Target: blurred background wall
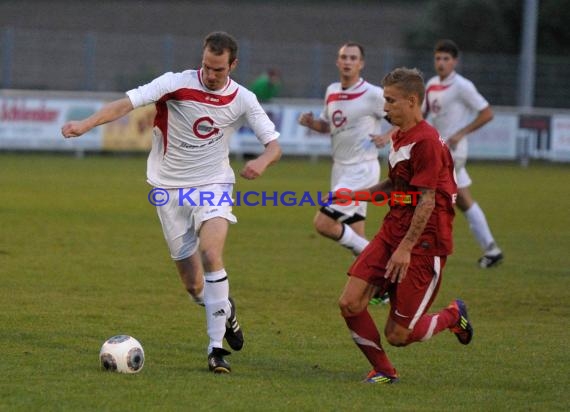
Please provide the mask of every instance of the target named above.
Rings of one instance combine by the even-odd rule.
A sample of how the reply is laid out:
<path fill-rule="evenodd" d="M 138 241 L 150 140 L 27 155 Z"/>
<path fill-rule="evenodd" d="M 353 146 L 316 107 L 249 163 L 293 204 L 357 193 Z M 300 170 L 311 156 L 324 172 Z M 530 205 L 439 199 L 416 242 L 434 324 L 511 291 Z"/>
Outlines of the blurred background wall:
<path fill-rule="evenodd" d="M 246 86 L 266 68 L 275 67 L 281 70 L 283 85 L 280 96 L 296 98 L 321 98 L 328 84 L 338 78 L 334 63 L 338 46 L 348 40 L 360 41 L 366 48 L 365 78 L 378 84 L 385 73 L 396 66 L 419 67 L 427 77 L 433 75 L 431 46 L 439 37 L 454 38 L 463 50 L 460 71 L 472 80 L 493 105 L 516 106 L 517 99 L 522 0 L 505 0 L 499 3 L 487 0 L 320 1 L 316 0 L 259 1 L 100 0 L 0 1 L 0 88 L 11 89 L 109 91 L 124 91 L 150 80 L 166 71 L 179 71 L 200 66 L 202 38 L 210 31 L 223 30 L 232 33 L 240 43 L 240 64 L 233 77 Z M 540 5 L 534 105 L 538 107 L 570 108 L 570 37 L 564 27 L 570 19 L 570 0 L 541 0 Z"/>

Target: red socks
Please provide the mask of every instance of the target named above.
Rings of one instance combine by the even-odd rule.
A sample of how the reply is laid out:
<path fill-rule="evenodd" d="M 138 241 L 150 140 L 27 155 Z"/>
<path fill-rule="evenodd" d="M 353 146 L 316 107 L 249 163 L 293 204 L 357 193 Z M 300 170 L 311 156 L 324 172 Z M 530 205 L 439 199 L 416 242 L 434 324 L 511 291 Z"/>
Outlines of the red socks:
<path fill-rule="evenodd" d="M 458 319 L 458 314 L 455 308 L 448 307 L 435 314 L 424 314 L 418 321 L 408 338 L 407 343 L 410 343 L 429 340 L 434 335 L 455 325 Z"/>
<path fill-rule="evenodd" d="M 381 345 L 379 332 L 374 322 L 367 309 L 354 316 L 344 318 L 354 341 L 366 357 L 376 372 L 381 372 L 391 376 L 397 376 L 396 370 L 389 360 Z"/>

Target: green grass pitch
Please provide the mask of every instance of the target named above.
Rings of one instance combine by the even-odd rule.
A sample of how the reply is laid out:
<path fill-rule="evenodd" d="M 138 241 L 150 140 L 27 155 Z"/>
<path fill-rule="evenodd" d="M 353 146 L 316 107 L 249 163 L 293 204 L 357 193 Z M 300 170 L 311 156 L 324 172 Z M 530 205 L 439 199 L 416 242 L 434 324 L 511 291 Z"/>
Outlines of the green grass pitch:
<path fill-rule="evenodd" d="M 568 353 L 570 306 L 570 166 L 533 163 L 527 170 L 508 163 L 475 163 L 468 166 L 474 182 L 473 193 L 485 211 L 493 231 L 507 258 L 496 270 L 479 270 L 475 264 L 480 252 L 461 213 L 455 218 L 455 253 L 449 258 L 441 290 L 433 308 L 437 310 L 459 295 L 467 302 L 476 333 L 471 345 L 464 347 L 447 331 L 430 340 L 404 348 L 384 347 L 402 376 L 399 385 L 383 386 L 361 384 L 370 367 L 350 338 L 336 304 L 352 259 L 350 253 L 332 242 L 316 235 L 311 225 L 316 207 L 235 207 L 239 223 L 231 227 L 224 257 L 246 342 L 243 350 L 229 357 L 234 371 L 230 376 L 215 376 L 207 371 L 204 310 L 190 302 L 175 273 L 154 208 L 148 203 L 144 156 L 91 156 L 81 159 L 60 155 L 0 154 L 0 411 L 120 410 L 161 411 L 171 410 L 270 411 L 363 411 L 368 410 L 427 411 L 537 411 L 570 410 L 570 363 Z M 330 162 L 285 159 L 256 181 L 237 180 L 237 191 L 328 191 Z M 146 353 L 145 368 L 137 375 L 109 374 L 98 369 L 98 351 L 105 338 L 121 333 L 133 335 L 142 342 Z M 370 207 L 367 234 L 373 236 L 386 209 Z M 369 308 L 381 329 L 388 313 L 385 306 Z"/>

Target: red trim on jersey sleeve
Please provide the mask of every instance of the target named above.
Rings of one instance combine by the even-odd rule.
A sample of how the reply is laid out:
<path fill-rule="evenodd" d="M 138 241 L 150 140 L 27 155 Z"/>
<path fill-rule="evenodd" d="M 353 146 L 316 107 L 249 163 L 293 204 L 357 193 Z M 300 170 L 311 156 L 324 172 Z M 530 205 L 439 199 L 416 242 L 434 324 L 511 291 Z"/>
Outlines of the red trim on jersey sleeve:
<path fill-rule="evenodd" d="M 363 95 L 367 91 L 365 90 L 359 93 L 333 93 L 328 96 L 326 102 L 326 104 L 328 104 L 335 101 L 340 101 L 353 100 L 358 98 Z"/>
<path fill-rule="evenodd" d="M 166 153 L 168 140 L 167 136 L 168 128 L 168 111 L 166 103 L 166 100 L 160 99 L 155 105 L 156 109 L 156 113 L 154 121 L 154 126 L 159 128 L 162 134 L 163 138 L 163 153 Z"/>
<path fill-rule="evenodd" d="M 425 94 L 426 108 L 427 112 L 430 112 L 429 95 L 430 92 L 435 91 L 441 91 L 446 89 L 450 87 L 451 85 L 434 84 L 427 87 Z"/>

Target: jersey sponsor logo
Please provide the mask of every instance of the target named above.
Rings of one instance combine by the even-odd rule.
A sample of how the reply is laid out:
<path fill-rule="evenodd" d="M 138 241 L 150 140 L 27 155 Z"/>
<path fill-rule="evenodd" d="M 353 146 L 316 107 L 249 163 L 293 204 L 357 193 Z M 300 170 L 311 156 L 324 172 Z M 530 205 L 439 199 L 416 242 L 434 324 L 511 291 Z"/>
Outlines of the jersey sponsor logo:
<path fill-rule="evenodd" d="M 415 205 L 417 204 L 416 196 L 422 193 L 421 192 L 417 191 L 419 192 L 414 192 L 414 195 L 397 192 L 393 192 L 391 193 L 392 201 L 394 204 L 405 205 Z"/>
<path fill-rule="evenodd" d="M 441 106 L 437 98 L 433 100 L 430 106 L 430 111 L 435 114 L 439 113 L 441 110 Z"/>
<path fill-rule="evenodd" d="M 194 145 L 187 142 L 182 142 L 179 146 L 179 147 L 187 149 L 195 149 L 205 147 L 214 144 L 220 140 L 223 136 L 223 134 L 219 135 L 206 141 L 207 142 L 202 144 L 196 145 Z"/>
<path fill-rule="evenodd" d="M 432 85 L 428 87 L 425 94 L 426 98 L 427 112 L 431 112 L 435 114 L 439 113 L 441 110 L 441 106 L 437 98 L 430 100 L 430 92 L 436 92 L 443 91 L 450 87 L 450 85 L 439 85 L 435 84 L 437 85 Z"/>
<path fill-rule="evenodd" d="M 333 112 L 332 117 L 332 122 L 335 127 L 338 128 L 345 124 L 347 120 L 347 119 L 344 115 L 343 117 L 343 113 L 341 110 L 337 110 Z"/>
<path fill-rule="evenodd" d="M 206 95 L 204 98 L 205 101 L 208 102 L 214 103 L 218 103 L 222 100 L 218 97 L 209 95 Z"/>
<path fill-rule="evenodd" d="M 198 119 L 194 122 L 193 127 L 193 131 L 196 136 L 201 139 L 207 139 L 219 133 L 220 129 L 214 126 L 214 120 L 207 116 Z"/>

